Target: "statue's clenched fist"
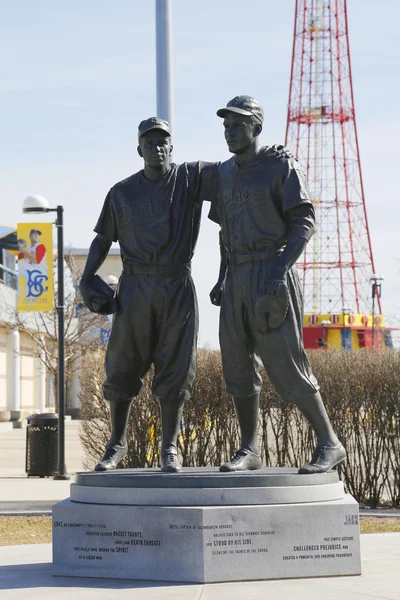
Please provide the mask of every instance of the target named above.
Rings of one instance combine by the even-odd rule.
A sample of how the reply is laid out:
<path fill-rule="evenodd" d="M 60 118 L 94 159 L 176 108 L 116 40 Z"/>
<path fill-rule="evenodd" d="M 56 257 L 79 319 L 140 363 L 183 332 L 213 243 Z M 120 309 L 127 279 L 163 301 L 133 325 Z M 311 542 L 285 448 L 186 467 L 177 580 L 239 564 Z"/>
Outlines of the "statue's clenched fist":
<path fill-rule="evenodd" d="M 209 295 L 212 304 L 216 306 L 220 306 L 221 305 L 223 289 L 224 289 L 224 282 L 222 282 L 218 281 L 217 283 L 212 289 Z"/>

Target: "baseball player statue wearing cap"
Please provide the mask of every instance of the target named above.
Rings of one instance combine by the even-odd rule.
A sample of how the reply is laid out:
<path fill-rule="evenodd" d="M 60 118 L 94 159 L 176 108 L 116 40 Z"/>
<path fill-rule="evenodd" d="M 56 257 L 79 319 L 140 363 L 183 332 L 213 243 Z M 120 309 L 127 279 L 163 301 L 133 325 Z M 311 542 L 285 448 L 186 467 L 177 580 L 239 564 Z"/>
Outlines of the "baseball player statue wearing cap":
<path fill-rule="evenodd" d="M 220 307 L 220 341 L 224 376 L 228 391 L 233 397 L 241 432 L 241 446 L 232 459 L 220 467 L 220 471 L 238 471 L 261 468 L 262 464 L 257 439 L 257 430 L 261 381 L 260 370 L 260 358 L 276 390 L 284 401 L 296 404 L 312 426 L 317 438 L 317 446 L 310 463 L 300 469 L 299 473 L 314 473 L 327 472 L 345 459 L 345 451 L 334 432 L 319 392 L 319 388 L 304 350 L 302 336 L 303 314 L 303 299 L 298 275 L 294 266 L 315 231 L 315 216 L 304 175 L 296 159 L 284 150 L 278 151 L 276 147 L 260 147 L 259 140 L 263 122 L 263 109 L 255 99 L 248 96 L 237 96 L 216 113 L 223 119 L 226 143 L 233 157 L 219 165 L 215 199 L 212 204 L 209 217 L 220 225 L 221 265 L 218 282 L 210 294 L 211 302 Z"/>
<path fill-rule="evenodd" d="M 138 154 L 144 159 L 144 169 L 113 186 L 108 193 L 95 230 L 97 235 L 91 245 L 80 288 L 85 305 L 95 313 L 115 313 L 105 361 L 106 379 L 103 388 L 105 398 L 110 404 L 112 432 L 104 455 L 94 470 L 104 471 L 115 469 L 127 453 L 126 431 L 132 399 L 139 394 L 144 376 L 154 363 L 153 394 L 160 399 L 162 432 L 161 469 L 165 472 L 178 472 L 181 468 L 177 455 L 177 437 L 180 425 L 183 404 L 190 396 L 195 376 L 198 321 L 196 294 L 191 275 L 191 261 L 198 236 L 203 199 L 211 199 L 216 165 L 211 163 L 184 163 L 179 166 L 170 162 L 172 147 L 168 122 L 152 117 L 139 124 Z M 123 270 L 116 297 L 113 290 L 95 274 L 104 261 L 113 241 L 119 241 Z"/>

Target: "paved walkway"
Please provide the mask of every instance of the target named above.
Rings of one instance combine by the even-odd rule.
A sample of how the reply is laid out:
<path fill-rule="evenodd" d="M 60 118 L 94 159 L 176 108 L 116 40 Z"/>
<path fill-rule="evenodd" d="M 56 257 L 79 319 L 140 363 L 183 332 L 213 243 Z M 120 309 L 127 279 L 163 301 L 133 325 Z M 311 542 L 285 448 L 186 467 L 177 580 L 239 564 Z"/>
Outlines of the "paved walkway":
<path fill-rule="evenodd" d="M 119 600 L 130 598 L 137 600 L 173 600 L 263 600 L 267 598 L 306 600 L 349 600 L 367 600 L 372 598 L 384 600 L 400 600 L 400 534 L 361 535 L 363 575 L 359 577 L 348 577 L 260 582 L 234 583 L 207 585 L 182 585 L 84 578 L 53 578 L 51 572 L 51 544 L 7 547 L 0 547 L 0 599 L 11 600 L 26 597 L 30 600 L 52 598 L 100 599 L 118 596 Z M 27 478 L 25 472 L 25 430 L 0 431 L 0 453 L 2 460 L 0 471 L 0 514 L 50 514 L 52 504 L 69 496 L 69 487 L 73 480 L 73 474 L 83 469 L 83 455 L 78 436 L 79 422 L 69 422 L 66 428 L 66 460 L 69 472 L 72 476 L 70 481 L 55 481 L 51 478 Z M 400 516 L 400 511 L 379 511 L 365 510 L 362 514 L 381 516 Z"/>
<path fill-rule="evenodd" d="M 14 429 L 8 430 L 0 428 L 0 454 L 1 458 L 0 471 L 0 477 L 26 477 L 25 466 L 26 436 L 26 429 Z M 67 469 L 69 473 L 74 473 L 83 470 L 83 464 L 84 456 L 79 437 L 79 421 L 73 421 L 67 419 L 65 429 L 65 452 Z"/>
<path fill-rule="evenodd" d="M 51 544 L 7 547 L 0 548 L 0 598 L 7 600 L 26 598 L 33 600 L 59 599 L 96 600 L 115 598 L 141 600 L 267 600 L 272 597 L 281 600 L 370 600 L 400 600 L 400 533 L 365 535 L 361 536 L 362 559 L 362 576 L 325 578 L 201 585 L 173 584 L 101 579 L 52 577 L 51 570 Z"/>
<path fill-rule="evenodd" d="M 83 463 L 84 457 L 79 438 L 79 421 L 66 420 L 65 441 L 66 463 L 71 479 L 67 481 L 56 481 L 51 478 L 28 478 L 25 469 L 26 429 L 0 429 L 0 454 L 1 458 L 0 473 L 0 514 L 28 514 L 32 515 L 39 514 L 51 514 L 51 505 L 69 496 L 70 485 L 74 480 L 74 473 L 83 470 Z"/>

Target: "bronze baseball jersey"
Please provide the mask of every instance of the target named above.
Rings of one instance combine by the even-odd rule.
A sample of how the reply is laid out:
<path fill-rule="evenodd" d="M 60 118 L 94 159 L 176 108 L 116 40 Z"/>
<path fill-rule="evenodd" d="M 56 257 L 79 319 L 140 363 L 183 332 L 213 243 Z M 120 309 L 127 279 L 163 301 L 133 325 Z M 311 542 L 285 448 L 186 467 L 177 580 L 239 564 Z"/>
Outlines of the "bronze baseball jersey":
<path fill-rule="evenodd" d="M 255 308 L 258 298 L 264 294 L 269 281 L 274 278 L 274 268 L 277 257 L 282 253 L 292 227 L 308 241 L 314 233 L 314 210 L 307 188 L 305 177 L 296 159 L 272 148 L 262 148 L 254 160 L 240 167 L 233 158 L 219 165 L 215 195 L 208 218 L 221 225 L 221 239 L 227 251 L 228 266 L 222 295 L 220 317 L 220 340 L 224 375 L 228 392 L 237 397 L 247 397 L 259 391 L 261 385 L 260 368 L 262 362 L 277 391 L 286 402 L 295 401 L 297 395 L 313 395 L 318 389 L 317 381 L 313 375 L 302 343 L 303 303 L 300 284 L 296 268 L 292 266 L 287 275 L 289 305 L 286 317 L 280 327 L 261 334 L 255 323 Z"/>
<path fill-rule="evenodd" d="M 173 393 L 189 398 L 195 376 L 196 346 L 198 327 L 198 314 L 195 288 L 190 273 L 190 264 L 198 237 L 203 200 L 212 198 L 216 164 L 197 162 L 178 165 L 172 164 L 168 172 L 159 180 L 152 182 L 145 178 L 142 171 L 116 184 L 108 193 L 94 231 L 120 244 L 123 270 L 118 289 L 119 308 L 115 315 L 106 355 L 106 379 L 103 389 L 106 400 L 123 401 L 137 395 L 141 389 L 143 377 L 154 362 L 153 394 L 161 398 Z"/>

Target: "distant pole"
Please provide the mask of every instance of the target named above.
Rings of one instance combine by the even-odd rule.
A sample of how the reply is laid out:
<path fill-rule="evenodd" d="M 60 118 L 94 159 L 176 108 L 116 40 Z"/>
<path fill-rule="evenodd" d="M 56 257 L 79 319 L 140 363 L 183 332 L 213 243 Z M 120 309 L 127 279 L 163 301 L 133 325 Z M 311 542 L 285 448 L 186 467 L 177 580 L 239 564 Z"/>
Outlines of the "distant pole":
<path fill-rule="evenodd" d="M 55 480 L 67 480 L 70 476 L 66 473 L 65 462 L 65 350 L 64 317 L 64 252 L 63 229 L 63 205 L 57 205 L 57 219 L 56 223 L 57 229 L 57 248 L 58 284 L 57 312 L 58 316 L 58 413 L 59 417 L 58 430 L 58 473 L 52 478 Z"/>
<path fill-rule="evenodd" d="M 169 122 L 172 129 L 172 86 L 171 63 L 171 4 L 170 0 L 156 0 L 156 76 L 157 98 L 157 117 Z"/>
<path fill-rule="evenodd" d="M 20 378 L 20 336 L 18 324 L 18 292 L 19 286 L 18 265 L 18 261 L 15 256 L 13 269 L 9 269 L 2 265 L 2 270 L 15 276 L 16 284 L 15 307 L 15 322 L 8 332 L 7 347 L 7 397 L 8 395 L 7 403 L 8 409 L 11 413 L 11 421 L 17 421 L 21 419 L 20 392 L 21 383 Z"/>
<path fill-rule="evenodd" d="M 379 304 L 381 297 L 381 283 L 377 283 L 384 280 L 384 277 L 379 275 L 374 274 L 370 277 L 370 281 L 372 284 L 372 345 L 371 343 L 372 350 L 374 350 L 375 344 L 375 299 L 377 296 Z"/>
<path fill-rule="evenodd" d="M 375 281 L 372 285 L 372 348 L 374 351 L 375 341 L 375 331 L 374 327 L 375 315 L 375 298 L 377 285 Z"/>

